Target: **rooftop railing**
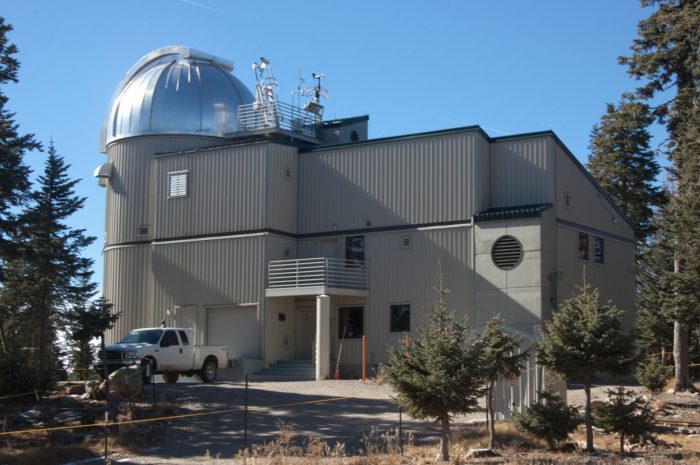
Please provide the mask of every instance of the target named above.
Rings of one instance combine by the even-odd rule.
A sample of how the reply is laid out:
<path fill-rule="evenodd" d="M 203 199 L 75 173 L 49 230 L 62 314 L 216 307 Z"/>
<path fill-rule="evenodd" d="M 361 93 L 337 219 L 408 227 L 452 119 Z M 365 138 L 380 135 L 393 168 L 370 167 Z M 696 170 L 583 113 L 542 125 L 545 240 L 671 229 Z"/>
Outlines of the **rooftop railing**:
<path fill-rule="evenodd" d="M 249 104 L 238 106 L 238 132 L 245 132 L 279 128 L 288 131 L 307 137 L 317 139 L 319 135 L 318 130 L 321 119 L 319 115 L 306 111 L 299 107 L 281 102 L 256 102 Z"/>
<path fill-rule="evenodd" d="M 361 290 L 367 290 L 367 266 L 365 261 L 336 259 L 320 257 L 321 258 L 312 258 L 289 260 L 271 261 L 268 266 L 268 288 L 272 289 L 320 287 Z"/>

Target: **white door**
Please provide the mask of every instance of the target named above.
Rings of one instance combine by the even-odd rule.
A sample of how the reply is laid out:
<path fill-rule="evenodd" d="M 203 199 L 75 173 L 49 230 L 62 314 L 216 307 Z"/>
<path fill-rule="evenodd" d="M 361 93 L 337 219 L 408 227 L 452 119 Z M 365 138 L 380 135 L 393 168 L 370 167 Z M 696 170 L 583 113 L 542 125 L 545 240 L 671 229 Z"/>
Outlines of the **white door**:
<path fill-rule="evenodd" d="M 181 368 L 182 350 L 177 334 L 176 330 L 166 330 L 160 340 L 160 347 L 156 350 L 157 370 L 162 371 L 175 370 Z"/>
<path fill-rule="evenodd" d="M 175 308 L 176 312 L 175 314 L 176 318 L 176 325 L 180 327 L 192 329 L 191 335 L 193 340 L 188 342 L 192 345 L 199 345 L 203 344 L 201 333 L 203 328 L 200 329 L 197 321 L 198 317 L 198 308 L 195 304 L 191 306 L 179 306 Z"/>
<path fill-rule="evenodd" d="M 259 358 L 259 324 L 257 318 L 257 306 L 247 306 L 243 307 L 231 307 L 211 308 L 207 309 L 207 345 L 223 345 L 227 346 L 230 359 Z"/>

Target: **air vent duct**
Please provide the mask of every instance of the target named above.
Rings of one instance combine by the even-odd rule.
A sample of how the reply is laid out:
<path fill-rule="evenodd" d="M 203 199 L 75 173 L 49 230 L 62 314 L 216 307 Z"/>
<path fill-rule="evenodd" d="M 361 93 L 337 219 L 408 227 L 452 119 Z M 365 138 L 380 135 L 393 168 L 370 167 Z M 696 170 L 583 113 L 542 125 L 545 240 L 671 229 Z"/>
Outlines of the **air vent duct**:
<path fill-rule="evenodd" d="M 515 268 L 522 261 L 522 244 L 514 237 L 509 235 L 505 235 L 497 239 L 492 248 L 491 253 L 492 259 L 494 263 L 499 269 L 507 271 Z"/>

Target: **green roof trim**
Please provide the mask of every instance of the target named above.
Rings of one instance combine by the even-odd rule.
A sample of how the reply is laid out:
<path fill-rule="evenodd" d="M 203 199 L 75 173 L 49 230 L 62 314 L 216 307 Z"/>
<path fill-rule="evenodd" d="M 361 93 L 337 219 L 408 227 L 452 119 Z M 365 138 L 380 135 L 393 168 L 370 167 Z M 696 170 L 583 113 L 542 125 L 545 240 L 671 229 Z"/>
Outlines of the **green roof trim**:
<path fill-rule="evenodd" d="M 542 204 L 536 204 L 519 206 L 501 207 L 488 209 L 477 214 L 474 218 L 476 223 L 480 222 L 506 220 L 521 219 L 529 218 L 541 217 L 542 212 L 552 207 L 553 203 L 546 203 Z"/>

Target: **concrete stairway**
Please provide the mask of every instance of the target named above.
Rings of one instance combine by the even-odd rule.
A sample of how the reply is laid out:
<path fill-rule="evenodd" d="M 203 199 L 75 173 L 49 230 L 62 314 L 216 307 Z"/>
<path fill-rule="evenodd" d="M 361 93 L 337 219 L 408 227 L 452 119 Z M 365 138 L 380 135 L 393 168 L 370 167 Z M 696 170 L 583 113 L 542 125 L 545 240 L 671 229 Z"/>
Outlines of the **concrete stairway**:
<path fill-rule="evenodd" d="M 248 378 L 252 381 L 308 381 L 315 380 L 315 366 L 311 361 L 305 360 L 290 360 L 286 361 L 280 361 L 254 373 Z"/>

